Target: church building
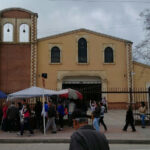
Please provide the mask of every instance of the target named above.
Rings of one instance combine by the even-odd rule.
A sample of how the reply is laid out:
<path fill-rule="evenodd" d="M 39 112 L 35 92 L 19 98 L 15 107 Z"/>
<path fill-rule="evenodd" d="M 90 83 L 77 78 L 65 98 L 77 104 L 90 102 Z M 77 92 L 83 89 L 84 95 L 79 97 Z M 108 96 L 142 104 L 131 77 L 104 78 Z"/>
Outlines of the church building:
<path fill-rule="evenodd" d="M 106 97 L 109 108 L 125 108 L 127 103 L 130 102 L 131 97 L 127 94 L 122 94 L 102 92 L 102 91 L 115 90 L 127 90 L 135 88 L 145 88 L 149 89 L 150 85 L 150 66 L 139 63 L 132 60 L 132 41 L 127 40 L 112 36 L 85 29 L 80 29 L 54 35 L 38 39 L 37 38 L 37 22 L 38 14 L 21 8 L 8 8 L 0 11 L 0 90 L 9 93 L 33 86 L 43 87 L 42 78 L 42 73 L 48 77 L 45 80 L 45 88 L 50 89 L 58 90 L 66 88 L 72 88 L 81 90 L 83 92 L 84 100 L 99 100 L 103 97 Z M 146 100 L 149 100 L 149 96 L 147 96 Z"/>

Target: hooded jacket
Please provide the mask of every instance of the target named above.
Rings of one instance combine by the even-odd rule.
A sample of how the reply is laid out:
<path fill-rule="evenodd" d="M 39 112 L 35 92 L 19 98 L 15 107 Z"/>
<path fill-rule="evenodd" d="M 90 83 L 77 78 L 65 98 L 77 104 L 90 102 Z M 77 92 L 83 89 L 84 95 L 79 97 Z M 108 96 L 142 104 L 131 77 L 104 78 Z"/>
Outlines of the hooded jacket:
<path fill-rule="evenodd" d="M 86 125 L 80 128 L 72 134 L 71 139 L 70 146 L 69 150 L 109 150 L 109 145 L 107 140 L 104 134 L 101 133 L 95 130 L 92 126 L 88 125 Z"/>

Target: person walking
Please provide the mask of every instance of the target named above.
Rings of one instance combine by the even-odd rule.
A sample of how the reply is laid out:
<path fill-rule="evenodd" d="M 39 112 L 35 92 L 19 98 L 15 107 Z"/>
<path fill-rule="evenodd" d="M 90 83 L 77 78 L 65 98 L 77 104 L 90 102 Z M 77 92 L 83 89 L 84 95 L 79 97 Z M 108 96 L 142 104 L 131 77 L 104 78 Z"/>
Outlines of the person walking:
<path fill-rule="evenodd" d="M 2 110 L 3 114 L 2 118 L 1 127 L 3 131 L 7 131 L 7 124 L 8 126 L 7 121 L 7 113 L 8 107 L 7 103 L 4 102 L 3 105 Z"/>
<path fill-rule="evenodd" d="M 23 136 L 25 126 L 26 128 L 27 126 L 27 130 L 28 129 L 30 133 L 29 136 L 34 134 L 33 133 L 33 132 L 30 125 L 30 121 L 31 111 L 29 106 L 26 102 L 26 104 L 24 104 L 22 110 L 21 111 L 21 115 L 22 117 L 20 121 L 21 127 L 20 133 L 16 134 L 19 135 Z"/>
<path fill-rule="evenodd" d="M 97 131 L 101 130 L 98 128 L 101 126 L 99 126 L 100 112 L 101 112 L 100 107 L 98 102 L 96 102 L 95 112 L 94 110 L 93 114 L 94 118 L 93 122 L 93 126 L 96 130 Z"/>
<path fill-rule="evenodd" d="M 51 125 L 52 129 L 52 133 L 56 133 L 56 125 L 55 121 L 56 113 L 56 109 L 54 105 L 53 105 L 51 100 L 49 100 L 48 103 L 48 119 L 46 125 L 46 132 L 48 130 Z"/>
<path fill-rule="evenodd" d="M 18 127 L 18 123 L 17 125 L 18 121 L 19 115 L 19 109 L 16 107 L 14 102 L 12 102 L 10 106 L 8 108 L 7 112 L 8 126 L 8 131 L 16 131 Z"/>
<path fill-rule="evenodd" d="M 106 97 L 103 97 L 102 100 L 103 105 L 105 108 L 105 113 L 107 113 L 107 109 L 108 111 L 107 106 L 107 102 Z"/>
<path fill-rule="evenodd" d="M 76 105 L 73 100 L 70 100 L 70 102 L 68 108 L 68 116 L 69 122 L 69 126 L 73 126 L 73 121 L 72 114 L 74 111 L 76 107 Z"/>
<path fill-rule="evenodd" d="M 62 131 L 64 126 L 64 122 L 63 118 L 65 113 L 64 114 L 64 109 L 63 102 L 60 102 L 57 108 L 58 115 L 59 119 L 59 124 L 60 126 L 59 131 Z"/>
<path fill-rule="evenodd" d="M 106 123 L 105 125 L 103 118 L 104 120 L 104 116 L 105 106 L 104 108 L 103 103 L 100 103 L 101 112 L 100 113 L 100 119 L 99 123 L 102 124 L 105 130 L 106 132 L 107 130 L 107 128 Z"/>
<path fill-rule="evenodd" d="M 132 108 L 131 104 L 128 108 L 128 109 L 126 113 L 126 121 L 125 125 L 123 129 L 123 131 L 127 131 L 128 125 L 131 125 L 132 131 L 135 132 L 136 130 L 134 124 L 134 120 Z"/>
<path fill-rule="evenodd" d="M 146 107 L 144 102 L 141 102 L 141 105 L 139 109 L 140 116 L 141 120 L 142 128 L 145 128 L 145 118 L 146 114 L 145 116 L 146 111 Z"/>
<path fill-rule="evenodd" d="M 34 107 L 35 113 L 36 127 L 37 129 L 41 129 L 42 119 L 41 113 L 42 111 L 42 104 L 40 100 L 36 100 L 35 109 Z"/>

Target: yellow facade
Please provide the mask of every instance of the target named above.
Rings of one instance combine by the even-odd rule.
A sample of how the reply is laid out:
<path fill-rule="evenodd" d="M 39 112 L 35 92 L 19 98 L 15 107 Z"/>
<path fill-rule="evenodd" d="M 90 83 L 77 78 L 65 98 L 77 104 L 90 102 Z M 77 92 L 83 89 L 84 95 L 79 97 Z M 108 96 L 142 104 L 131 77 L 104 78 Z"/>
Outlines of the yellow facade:
<path fill-rule="evenodd" d="M 134 68 L 133 69 L 134 83 L 134 88 L 144 88 L 142 89 L 146 88 L 149 88 L 150 86 L 150 66 L 142 64 L 137 62 L 133 62 L 134 66 L 133 64 Z"/>
<path fill-rule="evenodd" d="M 46 88 L 51 89 L 61 89 L 62 87 L 63 79 L 67 77 L 98 77 L 100 80 L 102 85 L 102 89 L 119 88 L 124 88 L 128 89 L 128 69 L 128 65 L 130 60 L 128 59 L 127 44 L 133 44 L 129 41 L 124 40 L 105 35 L 84 29 L 73 31 L 66 33 L 48 37 L 44 38 L 38 40 L 38 54 L 37 58 L 38 62 L 37 67 L 38 73 L 37 81 L 37 85 L 42 87 L 42 83 L 41 74 L 43 73 L 47 73 L 48 77 L 45 82 L 46 82 Z M 86 39 L 87 43 L 87 52 L 88 62 L 84 64 L 78 63 L 78 40 L 82 37 Z M 109 103 L 124 103 L 128 102 L 128 95 L 118 94 L 104 94 L 101 96 L 106 96 Z M 51 52 L 51 48 L 55 46 L 59 47 L 61 52 L 61 62 L 57 64 L 52 64 L 50 60 Z M 108 46 L 112 48 L 114 53 L 114 63 L 104 63 L 104 49 Z"/>

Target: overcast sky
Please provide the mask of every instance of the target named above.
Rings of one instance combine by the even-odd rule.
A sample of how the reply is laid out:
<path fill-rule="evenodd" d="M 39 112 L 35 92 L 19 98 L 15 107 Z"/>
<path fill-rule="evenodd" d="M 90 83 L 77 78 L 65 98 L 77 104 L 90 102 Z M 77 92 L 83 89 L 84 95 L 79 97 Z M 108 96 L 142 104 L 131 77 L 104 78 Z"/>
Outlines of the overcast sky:
<path fill-rule="evenodd" d="M 14 7 L 19 7 L 27 9 L 36 13 L 38 13 L 38 38 L 49 36 L 55 34 L 64 32 L 76 29 L 83 28 L 118 37 L 125 39 L 130 40 L 134 43 L 133 47 L 137 44 L 144 39 L 143 23 L 141 18 L 139 16 L 140 12 L 150 7 L 150 0 L 0 0 L 0 10 L 7 8 Z"/>

